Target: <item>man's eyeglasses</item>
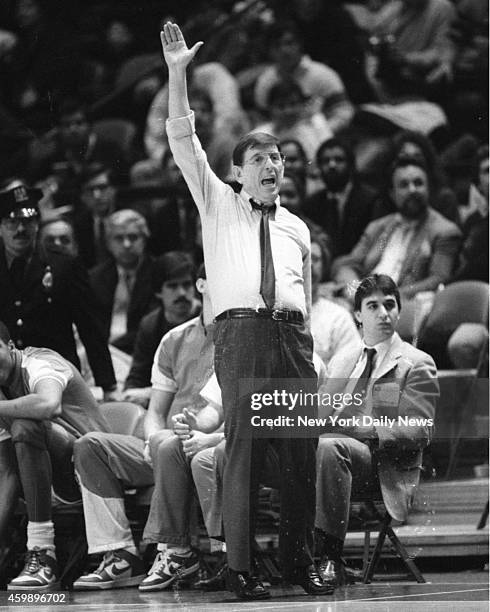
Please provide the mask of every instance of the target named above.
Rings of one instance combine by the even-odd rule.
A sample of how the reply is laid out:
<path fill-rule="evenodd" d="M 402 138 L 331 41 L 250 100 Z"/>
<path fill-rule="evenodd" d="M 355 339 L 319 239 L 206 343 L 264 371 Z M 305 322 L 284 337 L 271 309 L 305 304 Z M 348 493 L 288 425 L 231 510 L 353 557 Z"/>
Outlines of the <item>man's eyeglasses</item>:
<path fill-rule="evenodd" d="M 285 155 L 281 153 L 277 152 L 267 153 L 258 153 L 252 156 L 249 160 L 245 161 L 243 165 L 247 165 L 247 164 L 259 167 L 263 166 L 269 158 L 274 165 L 280 165 L 284 163 L 285 159 Z"/>

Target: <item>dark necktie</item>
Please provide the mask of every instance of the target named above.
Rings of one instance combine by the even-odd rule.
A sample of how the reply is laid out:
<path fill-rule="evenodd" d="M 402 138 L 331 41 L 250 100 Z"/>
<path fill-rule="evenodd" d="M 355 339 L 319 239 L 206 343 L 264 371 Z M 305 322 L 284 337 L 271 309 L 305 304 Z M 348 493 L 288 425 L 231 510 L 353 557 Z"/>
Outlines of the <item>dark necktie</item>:
<path fill-rule="evenodd" d="M 24 257 L 17 257 L 13 259 L 10 268 L 10 276 L 13 284 L 16 289 L 19 290 L 22 288 L 23 284 L 25 270 L 27 261 Z"/>
<path fill-rule="evenodd" d="M 261 212 L 260 239 L 261 265 L 261 274 L 260 293 L 268 309 L 273 310 L 275 301 L 275 274 L 271 248 L 269 224 L 269 213 L 275 209 L 275 204 L 259 204 L 250 199 L 250 202 L 253 208 Z"/>
<path fill-rule="evenodd" d="M 335 193 L 329 192 L 327 195 L 327 206 L 330 212 L 330 217 L 332 226 L 331 231 L 336 232 L 341 226 L 341 220 L 339 212 L 339 201 L 338 197 Z"/>
<path fill-rule="evenodd" d="M 376 348 L 366 348 L 365 350 L 367 358 L 365 366 L 357 382 L 353 391 L 353 395 L 356 394 L 361 394 L 364 396 L 373 370 L 374 362 L 374 358 L 376 354 Z"/>

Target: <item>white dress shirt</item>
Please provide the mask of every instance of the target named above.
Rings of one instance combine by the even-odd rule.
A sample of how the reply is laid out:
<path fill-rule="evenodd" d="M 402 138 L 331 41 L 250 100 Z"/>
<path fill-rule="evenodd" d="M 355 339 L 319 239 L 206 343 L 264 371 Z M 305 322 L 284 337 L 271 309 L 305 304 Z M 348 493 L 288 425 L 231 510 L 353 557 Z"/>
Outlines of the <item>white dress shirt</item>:
<path fill-rule="evenodd" d="M 176 162 L 181 170 L 200 213 L 203 238 L 203 247 L 207 276 L 214 316 L 233 308 L 264 308 L 265 304 L 260 294 L 260 244 L 259 240 L 261 212 L 253 209 L 249 201 L 250 195 L 244 192 L 236 194 L 230 186 L 222 182 L 212 171 L 194 129 L 194 113 L 187 116 L 167 120 L 167 132 L 170 146 Z M 298 310 L 306 317 L 309 313 L 311 305 L 311 262 L 309 230 L 304 222 L 281 206 L 277 198 L 275 214 L 269 220 L 272 253 L 276 280 L 275 291 L 275 308 Z"/>

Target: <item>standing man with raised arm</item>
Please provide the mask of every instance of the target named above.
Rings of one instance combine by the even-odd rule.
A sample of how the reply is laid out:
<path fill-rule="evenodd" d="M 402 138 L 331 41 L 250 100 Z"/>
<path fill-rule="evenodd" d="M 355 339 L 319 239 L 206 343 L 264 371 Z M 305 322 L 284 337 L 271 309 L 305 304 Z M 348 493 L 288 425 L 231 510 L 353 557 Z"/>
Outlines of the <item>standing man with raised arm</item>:
<path fill-rule="evenodd" d="M 255 390 L 272 390 L 288 378 L 288 389 L 316 392 L 316 376 L 312 360 L 312 338 L 305 321 L 308 317 L 311 304 L 310 239 L 306 224 L 280 206 L 278 194 L 283 175 L 283 159 L 276 138 L 266 133 L 247 134 L 239 141 L 233 152 L 233 176 L 243 186 L 239 195 L 218 179 L 211 169 L 194 129 L 194 117 L 187 98 L 186 69 L 203 43 L 197 43 L 189 50 L 178 25 L 167 22 L 161 35 L 163 50 L 169 73 L 169 116 L 167 130 L 170 147 L 188 185 L 201 217 L 204 255 L 215 321 L 215 369 L 222 392 L 225 419 L 226 463 L 224 474 L 224 498 L 230 502 L 225 505 L 223 519 L 232 588 L 240 599 L 264 599 L 270 594 L 251 572 L 251 543 L 254 537 L 254 522 L 259 482 L 268 443 L 277 447 L 281 466 L 281 503 L 280 554 L 284 578 L 292 584 L 300 584 L 308 593 L 323 595 L 332 592 L 332 587 L 323 584 L 314 564 L 312 554 L 312 532 L 315 502 L 315 455 L 317 440 L 312 438 L 259 438 L 251 436 L 250 428 L 250 394 L 245 394 L 241 382 L 256 380 Z"/>

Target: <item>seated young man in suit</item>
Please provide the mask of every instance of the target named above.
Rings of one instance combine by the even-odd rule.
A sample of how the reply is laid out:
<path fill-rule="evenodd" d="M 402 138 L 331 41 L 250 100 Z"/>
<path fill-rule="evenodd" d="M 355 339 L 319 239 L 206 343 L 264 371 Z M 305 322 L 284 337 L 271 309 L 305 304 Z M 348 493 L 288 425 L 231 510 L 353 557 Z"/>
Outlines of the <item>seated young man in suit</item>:
<path fill-rule="evenodd" d="M 351 496 L 364 492 L 377 491 L 379 486 L 388 512 L 394 519 L 402 521 L 406 519 L 412 498 L 418 484 L 423 450 L 430 442 L 439 390 L 436 368 L 432 357 L 400 339 L 396 331 L 400 313 L 400 292 L 390 276 L 375 274 L 363 279 L 357 288 L 354 307 L 356 319 L 362 329 L 363 345 L 358 351 L 341 351 L 334 356 L 329 365 L 325 384 L 319 389 L 322 394 L 342 393 L 343 397 L 337 410 L 324 406 L 322 416 L 334 421 L 333 432 L 320 436 L 317 454 L 317 491 L 316 528 L 324 553 L 319 567 L 324 582 L 335 585 L 343 581 L 341 558 L 348 522 Z M 347 420 L 342 427 L 335 418 Z"/>

